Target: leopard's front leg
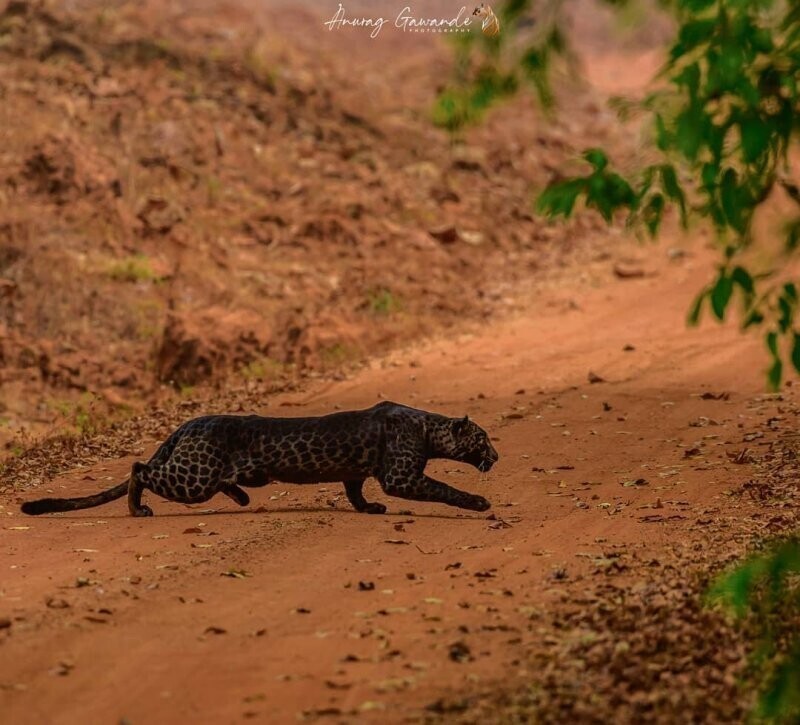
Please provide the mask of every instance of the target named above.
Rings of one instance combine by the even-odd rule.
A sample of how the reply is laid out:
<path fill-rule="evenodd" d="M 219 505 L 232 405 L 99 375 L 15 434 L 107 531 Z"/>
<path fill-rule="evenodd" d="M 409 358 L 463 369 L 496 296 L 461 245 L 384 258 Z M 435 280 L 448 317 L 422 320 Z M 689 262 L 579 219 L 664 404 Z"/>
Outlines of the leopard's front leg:
<path fill-rule="evenodd" d="M 492 505 L 483 497 L 465 492 L 426 476 L 424 471 L 428 458 L 425 442 L 425 432 L 416 421 L 400 420 L 387 420 L 385 454 L 377 477 L 384 492 L 390 495 L 412 500 L 436 502 L 470 510 L 485 511 Z"/>
<path fill-rule="evenodd" d="M 344 481 L 345 491 L 348 499 L 356 511 L 372 514 L 384 514 L 386 511 L 386 505 L 375 502 L 368 502 L 364 497 L 362 491 L 364 479 Z"/>
<path fill-rule="evenodd" d="M 490 502 L 483 497 L 460 490 L 422 474 L 414 476 L 393 475 L 390 471 L 379 480 L 385 493 L 402 498 L 421 501 L 437 502 L 465 509 L 477 511 L 487 511 L 491 506 Z"/>

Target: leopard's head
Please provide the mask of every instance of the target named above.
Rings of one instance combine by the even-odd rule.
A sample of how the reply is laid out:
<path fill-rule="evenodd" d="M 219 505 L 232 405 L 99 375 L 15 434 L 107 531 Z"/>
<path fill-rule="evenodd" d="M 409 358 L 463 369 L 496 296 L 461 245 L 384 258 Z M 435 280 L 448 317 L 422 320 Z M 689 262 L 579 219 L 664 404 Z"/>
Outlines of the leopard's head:
<path fill-rule="evenodd" d="M 499 459 L 499 455 L 491 443 L 488 434 L 482 428 L 465 416 L 464 418 L 448 420 L 449 428 L 447 432 L 448 446 L 453 459 L 472 465 L 482 472 L 488 472 Z"/>

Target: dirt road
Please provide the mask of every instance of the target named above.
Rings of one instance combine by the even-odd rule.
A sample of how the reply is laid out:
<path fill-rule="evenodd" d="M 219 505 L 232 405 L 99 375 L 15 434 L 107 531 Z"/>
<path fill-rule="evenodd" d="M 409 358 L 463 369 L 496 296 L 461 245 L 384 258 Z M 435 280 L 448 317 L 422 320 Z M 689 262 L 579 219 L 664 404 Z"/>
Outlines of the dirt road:
<path fill-rule="evenodd" d="M 433 466 L 435 476 L 486 496 L 495 504 L 489 516 L 384 497 L 374 482 L 367 484 L 366 497 L 389 504 L 386 516 L 353 513 L 338 485 L 254 489 L 252 506 L 241 510 L 223 497 L 200 509 L 147 499 L 157 515 L 149 520 L 129 519 L 124 501 L 71 515 L 32 519 L 17 513 L 17 499 L 2 501 L 0 616 L 9 618 L 0 634 L 0 720 L 11 724 L 37 723 L 296 722 L 298 716 L 392 722 L 416 718 L 440 698 L 500 683 L 507 688 L 530 677 L 524 654 L 543 639 L 535 618 L 563 606 L 563 581 L 580 582 L 608 551 L 643 560 L 679 539 L 689 547 L 704 541 L 703 516 L 725 521 L 733 515 L 726 492 L 749 476 L 749 466 L 733 464 L 725 454 L 741 450 L 743 437 L 771 412 L 763 398 L 762 353 L 759 341 L 713 325 L 687 331 L 682 324 L 688 301 L 708 273 L 707 259 L 690 257 L 668 262 L 662 249 L 651 276 L 622 280 L 591 274 L 560 291 L 538 290 L 517 317 L 377 361 L 352 378 L 264 401 L 264 415 L 307 415 L 369 405 L 384 398 L 454 415 L 467 413 L 491 432 L 502 459 L 489 475 L 446 462 Z M 110 461 L 53 481 L 48 490 L 71 496 L 91 492 L 125 476 L 132 459 Z M 589 383 L 590 371 L 603 382 Z"/>

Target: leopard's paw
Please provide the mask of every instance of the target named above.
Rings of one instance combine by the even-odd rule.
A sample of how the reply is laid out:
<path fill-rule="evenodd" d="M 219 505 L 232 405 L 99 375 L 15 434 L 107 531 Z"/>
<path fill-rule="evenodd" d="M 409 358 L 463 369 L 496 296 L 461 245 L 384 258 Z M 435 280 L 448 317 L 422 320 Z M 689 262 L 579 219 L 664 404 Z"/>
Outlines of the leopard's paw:
<path fill-rule="evenodd" d="M 375 502 L 370 502 L 372 503 L 367 503 L 363 510 L 364 513 L 373 514 L 384 514 L 388 508 L 384 504 Z"/>
<path fill-rule="evenodd" d="M 143 505 L 131 513 L 135 517 L 153 517 L 153 511 L 149 506 Z"/>
<path fill-rule="evenodd" d="M 491 503 L 482 496 L 474 495 L 465 503 L 464 508 L 477 511 L 485 511 L 491 508 Z"/>

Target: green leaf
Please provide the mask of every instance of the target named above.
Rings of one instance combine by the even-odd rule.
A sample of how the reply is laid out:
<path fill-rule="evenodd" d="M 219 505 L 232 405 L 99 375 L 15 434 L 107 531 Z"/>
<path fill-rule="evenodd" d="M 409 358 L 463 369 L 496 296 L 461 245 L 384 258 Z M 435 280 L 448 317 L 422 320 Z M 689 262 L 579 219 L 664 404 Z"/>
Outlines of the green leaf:
<path fill-rule="evenodd" d="M 743 324 L 743 329 L 747 329 L 753 326 L 761 325 L 764 321 L 764 316 L 759 310 L 755 309 L 750 311 L 745 320 Z"/>
<path fill-rule="evenodd" d="M 769 351 L 773 357 L 778 356 L 778 340 L 777 333 L 773 332 L 769 332 L 766 336 L 765 340 Z"/>
<path fill-rule="evenodd" d="M 691 307 L 687 320 L 687 324 L 690 326 L 696 326 L 699 321 L 703 303 L 708 295 L 708 290 L 704 289 L 696 297 Z"/>
<path fill-rule="evenodd" d="M 539 47 L 535 46 L 531 46 L 523 55 L 520 61 L 522 68 L 529 72 L 537 72 L 545 70 L 548 64 L 546 51 Z"/>
<path fill-rule="evenodd" d="M 703 19 L 685 23 L 681 28 L 679 32 L 679 43 L 682 48 L 683 54 L 706 42 L 713 36 L 717 26 L 716 19 Z"/>
<path fill-rule="evenodd" d="M 788 283 L 783 286 L 781 295 L 778 298 L 778 326 L 781 333 L 786 333 L 791 327 L 793 323 L 795 310 L 797 303 L 797 291 L 794 283 Z"/>
<path fill-rule="evenodd" d="M 536 207 L 538 212 L 552 218 L 560 216 L 568 217 L 571 215 L 578 196 L 585 191 L 586 181 L 580 177 L 552 184 L 543 191 L 537 200 Z"/>
<path fill-rule="evenodd" d="M 749 296 L 752 296 L 754 292 L 754 282 L 752 277 L 749 272 L 739 265 L 732 272 L 731 277 L 732 281 L 740 286 L 745 294 Z"/>
<path fill-rule="evenodd" d="M 793 343 L 792 348 L 791 359 L 794 369 L 800 374 L 800 335 L 796 331 L 793 335 Z"/>
<path fill-rule="evenodd" d="M 785 248 L 787 252 L 794 252 L 800 245 L 800 220 L 795 220 L 787 225 L 786 231 Z"/>
<path fill-rule="evenodd" d="M 769 53 L 773 50 L 774 45 L 770 31 L 765 28 L 754 28 L 754 31 L 751 37 L 751 44 L 756 51 L 762 53 Z"/>
<path fill-rule="evenodd" d="M 700 105 L 693 103 L 677 116 L 675 130 L 675 140 L 678 150 L 690 161 L 695 161 L 704 142 L 710 121 L 709 117 Z"/>
<path fill-rule="evenodd" d="M 608 164 L 608 159 L 605 153 L 598 149 L 589 149 L 584 152 L 583 157 L 598 171 L 605 169 Z"/>
<path fill-rule="evenodd" d="M 694 104 L 696 100 L 699 88 L 701 74 L 699 64 L 697 62 L 685 67 L 678 75 L 673 78 L 673 83 L 680 87 L 684 87 L 688 90 L 691 102 Z"/>
<path fill-rule="evenodd" d="M 673 141 L 671 134 L 668 131 L 663 116 L 660 114 L 656 114 L 655 118 L 656 132 L 656 144 L 661 151 L 667 150 L 671 145 Z"/>
<path fill-rule="evenodd" d="M 712 310 L 718 320 L 723 321 L 727 307 L 731 297 L 733 289 L 733 280 L 725 274 L 725 270 L 720 270 L 720 276 L 717 282 L 711 291 L 710 297 Z"/>
<path fill-rule="evenodd" d="M 782 371 L 783 365 L 781 360 L 776 357 L 773 362 L 768 371 L 768 382 L 771 389 L 775 390 L 779 389 L 782 378 Z"/>
<path fill-rule="evenodd" d="M 720 197 L 721 205 L 730 226 L 741 233 L 745 231 L 745 226 L 740 208 L 739 189 L 737 183 L 737 175 L 734 169 L 728 168 L 723 175 L 720 186 Z"/>
<path fill-rule="evenodd" d="M 740 119 L 739 124 L 741 137 L 743 156 L 746 163 L 752 163 L 756 161 L 766 152 L 769 147 L 771 138 L 774 131 L 773 127 L 765 122 L 757 116 L 748 117 Z"/>
<path fill-rule="evenodd" d="M 737 616 L 742 617 L 747 611 L 751 591 L 758 574 L 757 567 L 751 562 L 745 562 L 717 579 L 709 593 L 712 600 L 720 602 L 734 609 Z"/>
<path fill-rule="evenodd" d="M 778 336 L 776 332 L 772 331 L 766 334 L 765 340 L 773 362 L 769 369 L 767 374 L 769 386 L 775 391 L 779 388 L 782 377 L 782 367 L 783 367 L 778 348 Z"/>
<path fill-rule="evenodd" d="M 679 206 L 682 226 L 687 227 L 687 214 L 685 198 L 683 191 L 678 182 L 676 173 L 674 167 L 668 164 L 661 165 L 661 174 L 663 187 L 665 192 L 670 199 L 677 202 Z"/>
<path fill-rule="evenodd" d="M 643 210 L 642 215 L 645 223 L 651 236 L 655 237 L 657 233 L 661 223 L 664 207 L 664 198 L 660 193 L 656 193 L 651 196 Z"/>
<path fill-rule="evenodd" d="M 711 7 L 715 2 L 715 0 L 679 0 L 678 6 L 692 13 L 699 13 Z"/>
<path fill-rule="evenodd" d="M 785 297 L 781 296 L 778 300 L 778 308 L 779 312 L 778 325 L 781 333 L 786 333 L 790 326 L 793 318 L 792 307 L 789 302 Z"/>

